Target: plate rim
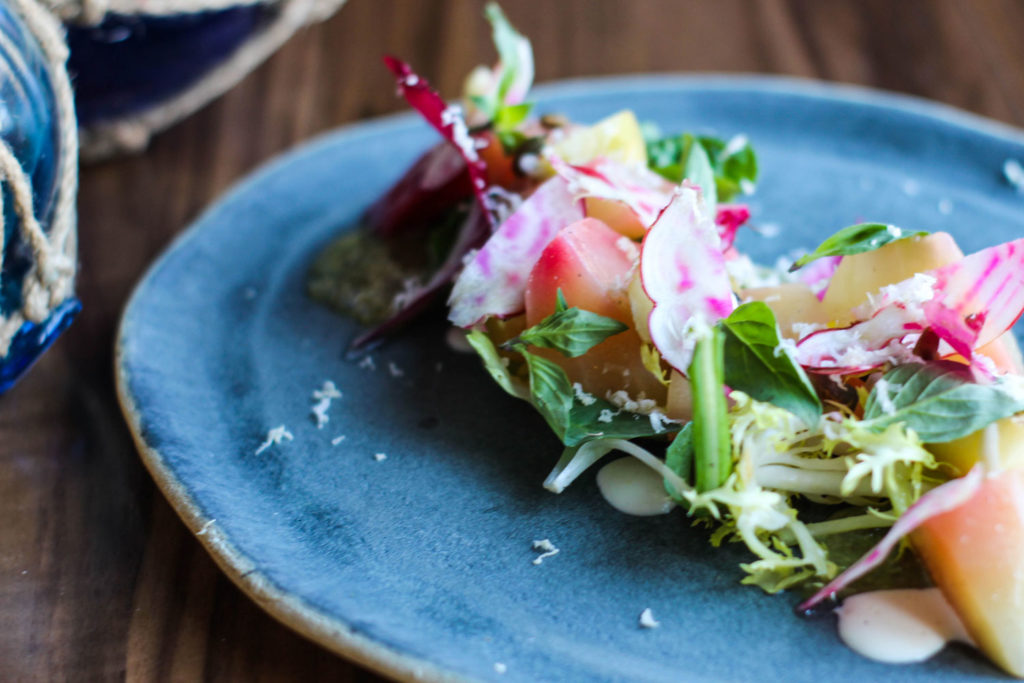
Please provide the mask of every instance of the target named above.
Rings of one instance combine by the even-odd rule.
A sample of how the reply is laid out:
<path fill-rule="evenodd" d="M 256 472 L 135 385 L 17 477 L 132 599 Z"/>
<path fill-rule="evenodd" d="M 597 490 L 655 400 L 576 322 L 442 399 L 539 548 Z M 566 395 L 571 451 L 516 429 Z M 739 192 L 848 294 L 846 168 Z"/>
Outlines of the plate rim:
<path fill-rule="evenodd" d="M 145 441 L 140 411 L 129 388 L 130 373 L 125 364 L 124 342 L 130 330 L 132 314 L 155 273 L 177 252 L 187 246 L 222 205 L 233 202 L 282 168 L 338 142 L 374 134 L 420 120 L 414 112 L 401 112 L 348 123 L 319 133 L 266 160 L 236 180 L 162 250 L 137 281 L 123 307 L 116 330 L 114 353 L 114 380 L 118 403 L 140 458 L 166 500 L 226 576 L 272 618 L 329 651 L 393 679 L 410 681 L 465 682 L 473 679 L 360 634 L 341 618 L 327 614 L 274 582 L 259 570 L 254 561 L 233 544 L 227 532 L 204 514 L 186 486 L 163 459 L 159 451 Z M 665 72 L 570 78 L 546 82 L 533 88 L 537 96 L 586 96 L 606 91 L 647 93 L 697 89 L 729 91 L 745 90 L 767 94 L 794 95 L 885 110 L 901 110 L 1024 146 L 1024 129 L 927 98 L 857 85 L 796 76 L 743 73 L 686 73 Z"/>

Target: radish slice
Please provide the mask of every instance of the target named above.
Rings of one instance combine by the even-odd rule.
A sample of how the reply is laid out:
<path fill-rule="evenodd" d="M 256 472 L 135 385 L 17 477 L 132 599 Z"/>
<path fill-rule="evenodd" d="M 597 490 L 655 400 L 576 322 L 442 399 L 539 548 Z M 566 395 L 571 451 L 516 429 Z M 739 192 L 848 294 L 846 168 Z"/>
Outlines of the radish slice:
<path fill-rule="evenodd" d="M 469 327 L 489 316 L 507 316 L 523 311 L 524 295 L 530 273 L 545 248 L 562 228 L 584 218 L 581 202 L 574 199 L 566 180 L 557 176 L 545 182 L 506 219 L 481 249 L 471 256 L 456 281 L 449 300 L 449 320 L 458 326 Z"/>
<path fill-rule="evenodd" d="M 884 287 L 873 298 L 866 319 L 845 328 L 818 330 L 800 340 L 797 345 L 797 360 L 807 369 L 820 374 L 853 374 L 867 371 L 888 362 L 911 360 L 912 350 L 924 329 L 932 329 L 945 344 L 943 354 L 957 353 L 969 360 L 974 350 L 996 339 L 1013 325 L 1024 311 L 1024 238 L 974 253 L 955 263 L 917 275 L 894 285 Z"/>
<path fill-rule="evenodd" d="M 558 175 L 568 181 L 571 190 L 577 198 L 592 197 L 619 201 L 627 205 L 637 216 L 644 226 L 650 226 L 672 198 L 673 184 L 643 166 L 631 166 L 599 158 L 585 165 L 572 165 L 552 154 L 548 160 Z"/>
<path fill-rule="evenodd" d="M 715 220 L 722 243 L 723 251 L 733 246 L 738 229 L 750 219 L 750 208 L 742 204 L 736 205 L 720 205 L 717 209 Z"/>
<path fill-rule="evenodd" d="M 841 256 L 831 256 L 818 259 L 797 271 L 796 275 L 798 280 L 809 286 L 819 300 L 823 300 L 830 281 L 843 257 Z"/>
<path fill-rule="evenodd" d="M 982 466 L 975 466 L 964 477 L 952 480 L 928 492 L 904 512 L 879 543 L 860 559 L 808 599 L 797 607 L 798 611 L 804 612 L 841 590 L 879 565 L 899 542 L 923 523 L 936 516 L 950 511 L 966 503 L 977 493 L 984 478 L 984 472 Z"/>
<path fill-rule="evenodd" d="M 642 246 L 640 265 L 642 285 L 654 306 L 648 321 L 652 341 L 664 359 L 678 371 L 685 373 L 689 366 L 696 341 L 696 331 L 730 314 L 735 305 L 721 244 L 715 225 L 704 204 L 699 189 L 684 184 L 678 188 L 671 201 L 648 231 Z"/>
<path fill-rule="evenodd" d="M 650 227 L 664 208 L 672 199 L 675 186 L 661 176 L 642 166 L 631 166 L 600 158 L 584 165 L 572 165 L 552 154 L 548 159 L 557 174 L 566 179 L 577 198 L 591 197 L 622 202 L 634 213 L 643 226 Z M 714 222 L 725 251 L 733 244 L 737 230 L 750 219 L 750 211 L 746 205 L 724 205 L 717 208 Z"/>
<path fill-rule="evenodd" d="M 431 126 L 456 148 L 466 163 L 470 177 L 473 192 L 488 221 L 493 224 L 489 203 L 486 198 L 487 180 L 487 168 L 477 152 L 477 140 L 470 135 L 460 107 L 456 105 L 448 105 L 426 80 L 416 74 L 408 64 L 392 56 L 384 56 L 384 63 L 395 75 L 400 92 L 411 106 L 417 110 Z"/>
<path fill-rule="evenodd" d="M 941 337 L 962 354 L 961 347 L 966 344 L 968 351 L 991 342 L 1012 326 L 1024 310 L 1024 237 L 977 252 L 957 262 L 934 270 L 930 274 L 936 278 L 936 290 L 938 294 L 933 303 L 925 306 L 925 314 Z M 948 337 L 943 335 L 940 326 L 948 332 Z"/>

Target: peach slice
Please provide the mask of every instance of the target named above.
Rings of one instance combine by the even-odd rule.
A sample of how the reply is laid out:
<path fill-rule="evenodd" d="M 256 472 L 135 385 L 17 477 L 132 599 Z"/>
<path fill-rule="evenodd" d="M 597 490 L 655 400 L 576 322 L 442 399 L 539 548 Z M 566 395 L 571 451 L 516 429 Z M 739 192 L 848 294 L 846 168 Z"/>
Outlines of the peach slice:
<path fill-rule="evenodd" d="M 949 233 L 939 232 L 924 236 L 912 237 L 891 242 L 873 251 L 843 257 L 833 275 L 822 301 L 829 318 L 840 325 L 845 325 L 854 321 L 853 309 L 868 302 L 868 295 L 876 292 L 882 287 L 900 282 L 920 273 L 959 261 L 965 256 Z"/>
<path fill-rule="evenodd" d="M 774 313 L 782 338 L 799 339 L 794 329 L 794 323 L 825 325 L 829 320 L 824 306 L 807 284 L 797 282 L 742 290 L 739 295 L 741 301 L 751 300 L 764 302 Z"/>
<path fill-rule="evenodd" d="M 528 326 L 534 325 L 555 311 L 558 289 L 562 291 L 568 305 L 609 317 L 628 325 L 630 329 L 609 338 L 578 358 L 567 358 L 554 350 L 538 349 L 534 351 L 561 365 L 572 382 L 580 382 L 586 391 L 602 397 L 608 391 L 625 390 L 636 399 L 641 392 L 648 398 L 664 404 L 665 388 L 644 366 L 640 352 L 641 340 L 632 326 L 633 319 L 627 290 L 636 263 L 636 245 L 596 219 L 586 218 L 563 229 L 545 249 L 530 275 L 525 296 L 526 321 Z"/>
<path fill-rule="evenodd" d="M 1008 469 L 987 476 L 971 499 L 961 506 L 927 520 L 911 536 L 912 543 L 934 580 L 957 613 L 974 641 L 987 656 L 1011 674 L 1024 678 L 1024 470 Z"/>

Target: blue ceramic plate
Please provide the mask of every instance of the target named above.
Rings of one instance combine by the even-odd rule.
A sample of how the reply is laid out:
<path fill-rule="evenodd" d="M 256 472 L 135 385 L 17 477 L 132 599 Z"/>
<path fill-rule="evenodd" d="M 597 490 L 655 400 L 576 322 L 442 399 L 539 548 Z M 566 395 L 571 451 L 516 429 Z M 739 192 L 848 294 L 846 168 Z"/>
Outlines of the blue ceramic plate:
<path fill-rule="evenodd" d="M 736 546 L 714 552 L 680 512 L 654 519 L 621 516 L 601 500 L 590 473 L 559 497 L 540 488 L 560 449 L 539 417 L 495 387 L 474 358 L 447 349 L 441 324 L 423 325 L 373 356 L 376 370 L 343 360 L 343 349 L 357 328 L 304 297 L 304 272 L 319 250 L 357 217 L 435 137 L 413 116 L 400 116 L 344 129 L 285 156 L 240 185 L 193 226 L 148 273 L 124 314 L 119 341 L 119 388 L 123 407 L 145 462 L 170 500 L 227 573 L 271 614 L 325 646 L 397 678 L 536 680 L 833 680 L 954 681 L 999 676 L 995 669 L 965 648 L 953 647 L 921 666 L 891 667 L 861 659 L 838 642 L 832 617 L 807 621 L 793 616 L 794 595 L 768 597 L 739 583 L 744 552 Z M 559 110 L 588 122 L 627 106 L 666 129 L 748 134 L 760 154 L 764 179 L 752 204 L 759 223 L 777 223 L 781 232 L 773 239 L 747 234 L 744 246 L 763 261 L 816 242 L 839 227 L 867 219 L 953 233 L 967 251 L 1024 235 L 1024 201 L 1000 177 L 1005 159 L 1024 158 L 1024 137 L 1010 129 L 926 102 L 854 89 L 781 79 L 643 77 L 558 84 L 538 90 L 543 110 Z M 329 425 L 318 431 L 310 417 L 311 392 L 330 378 L 345 394 L 331 406 Z M 255 453 L 269 428 L 286 425 L 295 440 Z M 536 567 L 531 542 L 549 538 L 562 552 Z M 649 606 L 662 624 L 657 630 L 638 629 L 637 616 Z"/>

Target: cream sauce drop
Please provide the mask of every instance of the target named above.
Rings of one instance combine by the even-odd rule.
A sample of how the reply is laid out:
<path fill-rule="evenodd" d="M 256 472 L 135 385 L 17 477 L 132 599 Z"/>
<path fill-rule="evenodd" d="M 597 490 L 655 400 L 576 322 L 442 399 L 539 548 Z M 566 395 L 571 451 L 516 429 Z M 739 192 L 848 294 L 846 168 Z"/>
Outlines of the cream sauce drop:
<path fill-rule="evenodd" d="M 939 652 L 948 642 L 957 641 L 968 643 L 972 642 L 958 617 L 938 588 L 885 590 L 863 593 L 847 598 L 836 611 L 839 617 L 838 629 L 840 638 L 854 651 L 868 658 L 887 663 L 909 663 L 922 661 Z"/>
<path fill-rule="evenodd" d="M 675 505 L 666 493 L 661 476 L 641 462 L 631 457 L 625 457 L 614 461 L 601 468 L 597 475 L 597 486 L 608 503 L 623 513 L 638 516 L 650 516 L 668 513 Z"/>

